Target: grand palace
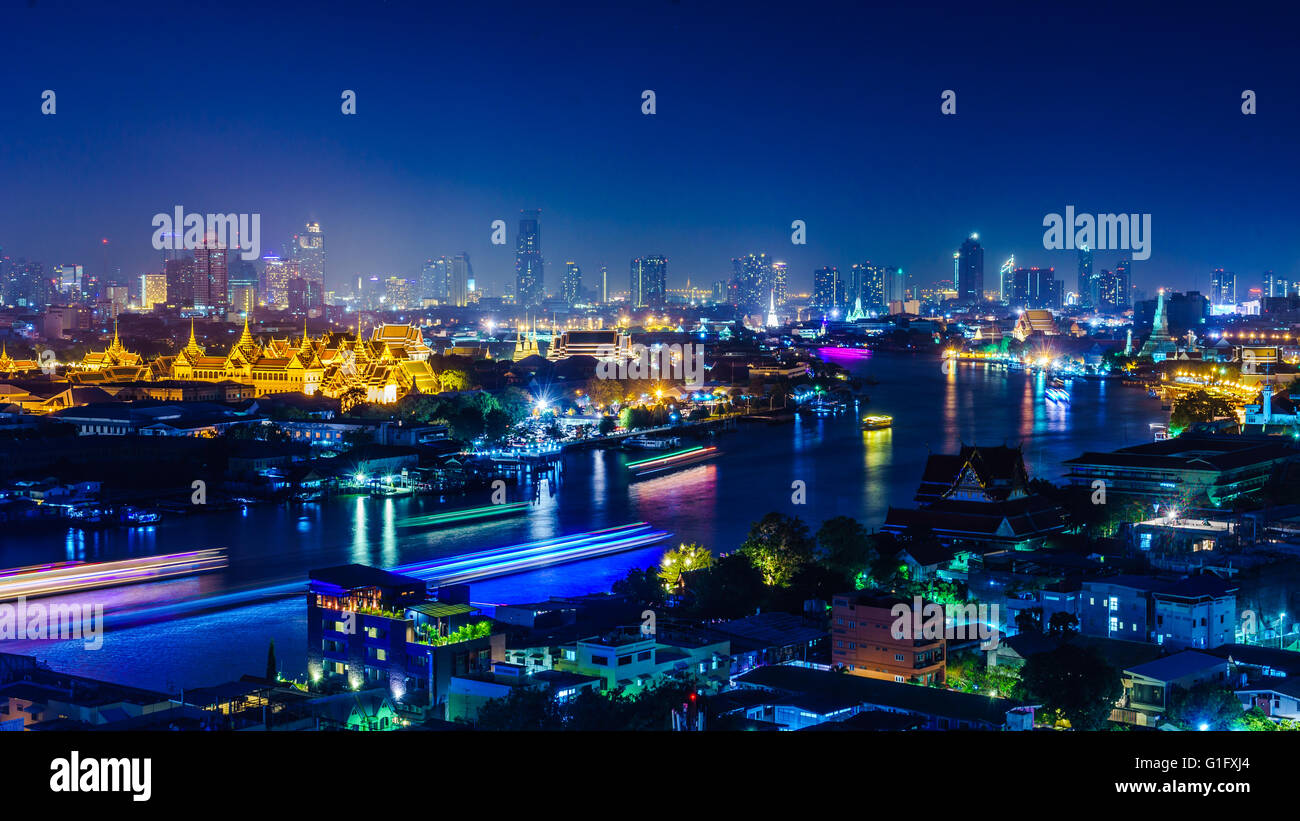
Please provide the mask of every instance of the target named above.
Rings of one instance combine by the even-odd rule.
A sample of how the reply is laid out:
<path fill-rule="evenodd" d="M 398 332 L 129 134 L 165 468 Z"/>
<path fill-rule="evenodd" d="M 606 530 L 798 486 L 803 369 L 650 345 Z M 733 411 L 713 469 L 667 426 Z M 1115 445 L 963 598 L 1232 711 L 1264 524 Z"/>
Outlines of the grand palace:
<path fill-rule="evenodd" d="M 271 338 L 264 342 L 253 337 L 246 319 L 241 335 L 225 353 L 210 351 L 198 342 L 192 322 L 187 344 L 174 355 L 162 355 L 150 361 L 122 346 L 115 325 L 113 340 L 105 350 L 88 353 L 79 364 L 69 366 L 65 376 L 71 384 L 88 387 L 137 382 L 233 382 L 253 387 L 253 396 L 291 392 L 340 398 L 347 407 L 359 402 L 392 403 L 411 392 L 438 393 L 440 380 L 428 361 L 432 353 L 418 328 L 409 325 L 383 324 L 372 329 L 369 339 L 363 337 L 359 324 L 355 335 L 325 333 L 313 339 L 304 327 L 301 338 Z M 0 371 L 34 370 L 35 362 L 11 360 L 0 364 Z"/>

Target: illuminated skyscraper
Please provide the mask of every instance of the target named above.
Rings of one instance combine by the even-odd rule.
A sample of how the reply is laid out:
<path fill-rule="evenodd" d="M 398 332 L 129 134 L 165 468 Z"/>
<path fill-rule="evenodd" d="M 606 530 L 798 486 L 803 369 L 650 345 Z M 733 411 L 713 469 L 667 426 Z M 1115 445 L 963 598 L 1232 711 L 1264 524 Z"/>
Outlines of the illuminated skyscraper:
<path fill-rule="evenodd" d="M 1114 310 L 1121 313 L 1131 307 L 1132 260 L 1126 257 L 1118 263 L 1114 273 L 1116 281 L 1114 287 L 1115 297 L 1113 305 Z"/>
<path fill-rule="evenodd" d="M 643 307 L 662 308 L 666 298 L 666 258 L 657 254 L 645 257 L 632 259 L 630 270 L 630 287 L 629 302 L 633 308 Z"/>
<path fill-rule="evenodd" d="M 603 264 L 600 267 L 601 282 L 600 287 L 600 300 L 603 305 L 609 302 L 608 284 L 608 273 L 607 266 Z"/>
<path fill-rule="evenodd" d="M 141 274 L 141 292 L 140 307 L 145 310 L 152 310 L 155 305 L 165 305 L 167 301 L 167 275 L 162 273 Z"/>
<path fill-rule="evenodd" d="M 297 265 L 274 254 L 265 254 L 262 259 L 263 264 L 262 289 L 263 301 L 269 308 L 283 309 L 288 307 L 288 282 L 297 276 Z"/>
<path fill-rule="evenodd" d="M 452 259 L 449 301 L 457 307 L 465 307 L 470 303 L 473 277 L 472 267 L 468 253 L 462 251 Z"/>
<path fill-rule="evenodd" d="M 984 300 L 984 250 L 979 241 L 978 234 L 973 234 L 961 245 L 957 266 L 955 283 L 959 302 L 970 305 L 978 304 Z"/>
<path fill-rule="evenodd" d="M 828 312 L 842 308 L 845 302 L 846 294 L 845 283 L 841 278 L 837 267 L 827 266 L 813 271 L 813 292 L 811 306 L 824 312 Z"/>
<path fill-rule="evenodd" d="M 582 299 L 582 276 L 580 267 L 574 262 L 566 262 L 564 279 L 562 285 L 562 292 L 561 296 L 565 303 L 571 306 L 578 304 Z"/>
<path fill-rule="evenodd" d="M 751 313 L 767 307 L 770 295 L 774 288 L 774 277 L 770 258 L 765 254 L 751 254 L 733 260 L 733 280 L 736 286 L 737 304 L 744 312 Z"/>
<path fill-rule="evenodd" d="M 432 299 L 444 304 L 449 300 L 451 273 L 451 260 L 444 256 L 428 259 L 425 263 L 421 272 L 419 293 L 420 301 Z"/>
<path fill-rule="evenodd" d="M 1012 274 L 1015 270 L 1015 258 L 1013 253 L 1002 265 L 999 272 L 999 301 L 1005 305 L 1012 305 L 1014 289 L 1013 290 Z"/>
<path fill-rule="evenodd" d="M 322 308 L 326 270 L 326 251 L 322 232 L 319 223 L 306 223 L 305 231 L 293 237 L 291 258 L 297 263 L 299 277 L 314 285 L 306 291 L 307 310 Z"/>
<path fill-rule="evenodd" d="M 1090 307 L 1095 304 L 1096 294 L 1096 286 L 1093 270 L 1093 251 L 1085 245 L 1078 249 L 1078 267 L 1077 286 L 1078 304 L 1083 307 Z"/>
<path fill-rule="evenodd" d="M 540 210 L 525 210 L 520 220 L 516 252 L 516 303 L 521 306 L 530 307 L 540 305 L 545 298 L 544 262 L 540 232 Z"/>
<path fill-rule="evenodd" d="M 788 300 L 788 263 L 781 261 L 775 261 L 771 263 L 772 279 L 772 298 L 776 308 L 783 308 Z"/>
<path fill-rule="evenodd" d="M 168 304 L 183 307 L 187 306 L 193 307 L 195 298 L 195 262 L 192 256 L 168 259 L 165 263 L 166 289 Z"/>
<path fill-rule="evenodd" d="M 1212 304 L 1219 305 L 1232 305 L 1237 303 L 1237 286 L 1235 273 L 1219 267 L 1212 272 L 1212 286 L 1211 290 Z"/>

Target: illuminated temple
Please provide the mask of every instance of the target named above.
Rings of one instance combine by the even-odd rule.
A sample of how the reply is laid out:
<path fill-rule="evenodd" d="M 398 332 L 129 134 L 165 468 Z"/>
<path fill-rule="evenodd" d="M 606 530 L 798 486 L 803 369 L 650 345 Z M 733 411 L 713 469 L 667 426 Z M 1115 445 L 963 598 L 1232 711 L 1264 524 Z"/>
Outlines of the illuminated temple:
<path fill-rule="evenodd" d="M 431 352 L 418 328 L 407 325 L 382 324 L 374 328 L 368 341 L 358 332 L 350 339 L 325 333 L 313 339 L 304 327 L 301 338 L 272 338 L 264 343 L 254 338 L 246 319 L 241 335 L 225 353 L 210 352 L 198 342 L 192 322 L 187 344 L 176 355 L 159 357 L 151 363 L 122 347 L 116 331 L 107 351 L 88 353 L 69 378 L 77 383 L 93 385 L 120 381 L 232 381 L 253 386 L 256 396 L 292 392 L 343 399 L 345 407 L 361 402 L 392 404 L 411 392 L 437 393 L 440 383 L 429 362 Z"/>

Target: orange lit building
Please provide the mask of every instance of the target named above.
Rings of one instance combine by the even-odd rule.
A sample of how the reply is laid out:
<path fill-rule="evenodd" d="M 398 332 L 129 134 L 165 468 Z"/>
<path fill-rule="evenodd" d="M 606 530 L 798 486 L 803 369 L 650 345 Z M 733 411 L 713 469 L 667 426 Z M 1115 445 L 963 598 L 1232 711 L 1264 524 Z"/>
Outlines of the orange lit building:
<path fill-rule="evenodd" d="M 928 639 L 911 634 L 913 602 L 901 598 L 858 593 L 837 594 L 833 599 L 831 638 L 832 667 L 845 667 L 850 674 L 891 681 L 925 684 L 943 683 L 946 672 L 946 640 L 942 637 Z M 907 607 L 907 626 L 912 637 L 895 638 L 893 627 L 900 617 L 893 610 L 898 604 Z"/>

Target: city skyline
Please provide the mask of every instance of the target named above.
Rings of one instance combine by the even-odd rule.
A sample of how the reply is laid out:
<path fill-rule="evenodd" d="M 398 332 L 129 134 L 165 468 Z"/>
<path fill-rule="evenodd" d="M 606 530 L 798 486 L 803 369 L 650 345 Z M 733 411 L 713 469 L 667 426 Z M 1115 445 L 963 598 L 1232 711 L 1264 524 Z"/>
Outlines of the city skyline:
<path fill-rule="evenodd" d="M 1036 34 L 1079 45 L 1081 57 L 1048 79 L 1007 78 L 994 67 L 967 64 L 958 47 L 963 25 L 972 24 L 990 46 L 1010 46 L 1031 29 L 1019 19 L 942 17 L 920 62 L 887 35 L 916 23 L 915 12 L 860 10 L 849 13 L 872 33 L 871 49 L 825 29 L 815 11 L 788 22 L 760 9 L 735 22 L 706 10 L 657 3 L 633 22 L 626 11 L 556 16 L 514 5 L 495 22 L 487 54 L 449 38 L 447 58 L 467 67 L 460 80 L 411 55 L 419 38 L 327 7 L 317 18 L 277 26 L 277 11 L 253 32 L 212 20 L 212 39 L 240 45 L 241 60 L 190 69 L 189 82 L 237 89 L 237 105 L 185 94 L 160 104 L 141 61 L 181 60 L 183 44 L 160 40 L 148 8 L 110 13 L 90 9 L 71 21 L 44 4 L 11 13 L 14 69 L 0 83 L 11 150 L 0 167 L 14 195 L 0 205 L 4 252 L 47 263 L 101 267 L 107 237 L 107 265 L 130 277 L 159 270 L 149 243 L 149 218 L 180 205 L 195 211 L 262 213 L 267 249 L 279 251 L 305 222 L 320 222 L 330 237 L 329 289 L 358 274 L 417 277 L 425 259 L 468 252 L 482 285 L 499 294 L 513 278 L 518 213 L 542 210 L 550 258 L 596 269 L 654 252 L 671 258 L 670 289 L 728 278 L 731 258 L 760 251 L 788 263 L 791 288 L 810 292 L 814 270 L 878 259 L 904 269 L 920 284 L 941 280 L 962 237 L 978 232 L 993 260 L 1013 254 L 1025 265 L 1071 270 L 1074 253 L 1042 248 L 1043 216 L 1072 204 L 1083 212 L 1152 214 L 1153 256 L 1133 268 L 1135 286 L 1207 290 L 1215 267 L 1262 279 L 1265 270 L 1300 280 L 1300 263 L 1287 242 L 1297 215 L 1285 182 L 1296 161 L 1284 142 L 1300 118 L 1272 70 L 1284 57 L 1284 38 L 1252 33 L 1251 49 L 1235 51 L 1231 84 L 1217 68 L 1197 66 L 1179 32 L 1153 34 L 1146 48 L 1158 94 L 1110 95 L 1105 110 L 1084 108 L 1071 86 L 1124 88 L 1122 67 L 1107 62 L 1115 48 L 1101 23 L 1040 24 Z M 672 43 L 690 58 L 629 60 L 596 34 L 615 22 Z M 297 41 L 331 43 L 329 66 L 306 80 L 268 56 Z M 92 76 L 41 58 L 37 48 L 56 25 L 60 42 L 103 70 Z M 776 34 L 778 23 L 788 59 L 772 67 L 747 42 Z M 828 71 L 810 57 L 818 50 L 856 57 L 854 76 Z M 1147 171 L 1152 143 L 1161 146 L 1164 167 L 1196 168 L 1197 173 L 1154 180 Z M 479 11 L 454 11 L 438 22 L 447 31 L 479 30 Z M 1259 115 L 1243 116 L 1239 96 L 1246 87 L 1261 95 Z M 1128 124 L 1100 132 L 1078 124 L 1091 113 Z M 530 65 L 530 94 L 504 90 L 523 65 Z M 754 113 L 778 112 L 778 128 L 744 128 Z M 510 229 L 505 246 L 491 244 L 492 222 L 501 218 Z M 957 91 L 957 115 L 940 114 L 941 91 Z M 40 114 L 43 89 L 57 91 L 57 113 Z M 807 245 L 790 244 L 793 220 L 806 221 Z M 355 90 L 357 115 L 341 114 L 340 93 Z M 1034 121 L 1032 137 L 1005 128 L 1008 121 Z M 640 113 L 645 89 L 656 91 L 655 114 Z M 1240 29 L 1229 19 L 1223 22 L 1225 42 L 1238 42 Z M 465 128 L 429 129 L 454 112 Z M 530 26 L 552 35 L 545 49 L 528 37 Z M 392 84 L 388 60 L 403 60 L 403 75 Z M 516 97 L 523 113 L 504 113 L 503 98 Z M 1098 251 L 1098 269 L 1116 263 Z M 104 127 L 130 121 L 129 133 Z M 99 37 L 105 25 L 121 38 Z"/>

